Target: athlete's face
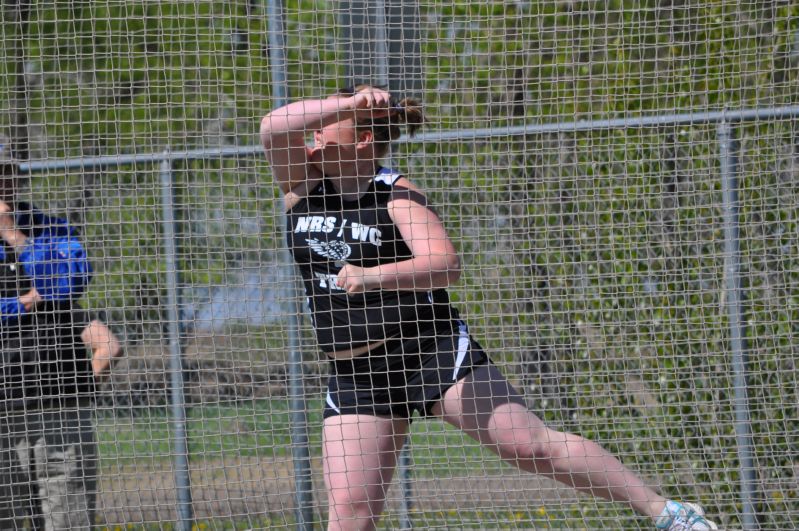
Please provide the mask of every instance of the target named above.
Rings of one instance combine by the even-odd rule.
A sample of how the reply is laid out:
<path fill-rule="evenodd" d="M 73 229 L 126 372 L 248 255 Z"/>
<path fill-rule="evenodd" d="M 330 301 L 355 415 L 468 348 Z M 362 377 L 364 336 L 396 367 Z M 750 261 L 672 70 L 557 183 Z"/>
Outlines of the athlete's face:
<path fill-rule="evenodd" d="M 322 162 L 323 172 L 327 175 L 339 175 L 346 174 L 349 170 L 344 166 L 357 163 L 364 155 L 364 150 L 369 137 L 368 133 L 358 134 L 354 119 L 346 119 L 327 126 L 320 130 L 315 132 L 314 138 L 315 142 L 315 148 L 322 151 Z"/>
<path fill-rule="evenodd" d="M 344 154 L 350 150 L 347 148 L 354 148 L 357 139 L 354 120 L 350 119 L 346 119 L 327 126 L 321 130 L 317 131 L 315 135 L 316 147 Z"/>

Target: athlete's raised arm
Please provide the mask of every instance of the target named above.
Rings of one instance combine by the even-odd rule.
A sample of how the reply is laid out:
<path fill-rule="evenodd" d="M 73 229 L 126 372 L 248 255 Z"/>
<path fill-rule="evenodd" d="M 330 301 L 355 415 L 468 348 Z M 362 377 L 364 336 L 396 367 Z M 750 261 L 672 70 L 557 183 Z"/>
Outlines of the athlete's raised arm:
<path fill-rule="evenodd" d="M 322 178 L 321 166 L 324 155 L 323 146 L 318 143 L 312 148 L 306 144 L 308 133 L 316 132 L 332 124 L 354 118 L 360 113 L 386 113 L 390 103 L 390 93 L 372 87 L 368 90 L 360 90 L 348 96 L 338 94 L 322 99 L 310 99 L 293 102 L 272 111 L 263 117 L 260 128 L 260 138 L 275 179 L 283 193 L 288 193 L 311 180 Z"/>

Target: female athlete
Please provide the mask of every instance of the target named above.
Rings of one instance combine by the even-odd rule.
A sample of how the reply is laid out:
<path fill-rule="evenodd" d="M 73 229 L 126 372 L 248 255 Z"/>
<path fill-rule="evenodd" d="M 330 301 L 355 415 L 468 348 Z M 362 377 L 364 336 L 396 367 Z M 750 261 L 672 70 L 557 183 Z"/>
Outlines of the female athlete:
<path fill-rule="evenodd" d="M 415 100 L 396 101 L 385 89 L 363 85 L 342 90 L 327 98 L 296 101 L 267 113 L 261 123 L 260 135 L 274 179 L 284 195 L 288 243 L 301 274 L 318 344 L 331 362 L 323 429 L 323 464 L 329 504 L 328 529 L 373 529 L 380 517 L 399 454 L 414 414 L 439 418 L 471 436 L 506 461 L 523 470 L 553 478 L 580 491 L 629 505 L 632 509 L 651 518 L 657 529 L 716 530 L 697 505 L 665 499 L 599 445 L 582 437 L 550 429 L 526 407 L 521 396 L 492 363 L 449 302 L 446 289 L 460 278 L 461 261 L 442 223 L 417 186 L 379 162 L 405 126 L 411 135 L 424 123 L 421 109 Z M 313 146 L 305 144 L 312 131 Z"/>

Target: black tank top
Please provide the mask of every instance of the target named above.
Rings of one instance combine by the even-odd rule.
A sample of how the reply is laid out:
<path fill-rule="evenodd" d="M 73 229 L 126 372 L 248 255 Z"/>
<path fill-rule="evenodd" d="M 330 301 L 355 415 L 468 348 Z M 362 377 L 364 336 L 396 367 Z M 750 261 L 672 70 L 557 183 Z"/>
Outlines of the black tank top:
<path fill-rule="evenodd" d="M 306 197 L 302 199 L 287 212 L 287 242 L 303 279 L 307 302 L 320 348 L 325 352 L 353 349 L 380 340 L 401 335 L 408 337 L 449 332 L 458 316 L 445 290 L 417 291 L 374 290 L 361 294 L 349 295 L 335 285 L 336 277 L 345 262 L 365 268 L 411 259 L 412 254 L 389 215 L 387 208 L 393 186 L 400 175 L 387 169 L 381 169 L 371 183 L 367 192 L 357 201 L 343 201 L 328 179 L 324 180 Z"/>

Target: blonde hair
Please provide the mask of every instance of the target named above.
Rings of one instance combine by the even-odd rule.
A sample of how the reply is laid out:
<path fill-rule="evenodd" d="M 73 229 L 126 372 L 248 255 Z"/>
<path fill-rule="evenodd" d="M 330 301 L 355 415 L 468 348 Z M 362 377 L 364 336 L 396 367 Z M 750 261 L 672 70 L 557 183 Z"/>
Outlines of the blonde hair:
<path fill-rule="evenodd" d="M 412 98 L 407 98 L 397 101 L 392 97 L 390 105 L 391 112 L 386 116 L 376 118 L 360 119 L 356 124 L 356 131 L 371 130 L 378 152 L 382 154 L 388 150 L 390 142 L 398 139 L 402 134 L 401 126 L 405 126 L 408 135 L 413 136 L 426 121 L 419 101 Z M 337 95 L 349 97 L 361 90 L 369 88 L 384 88 L 363 84 L 339 89 Z"/>

